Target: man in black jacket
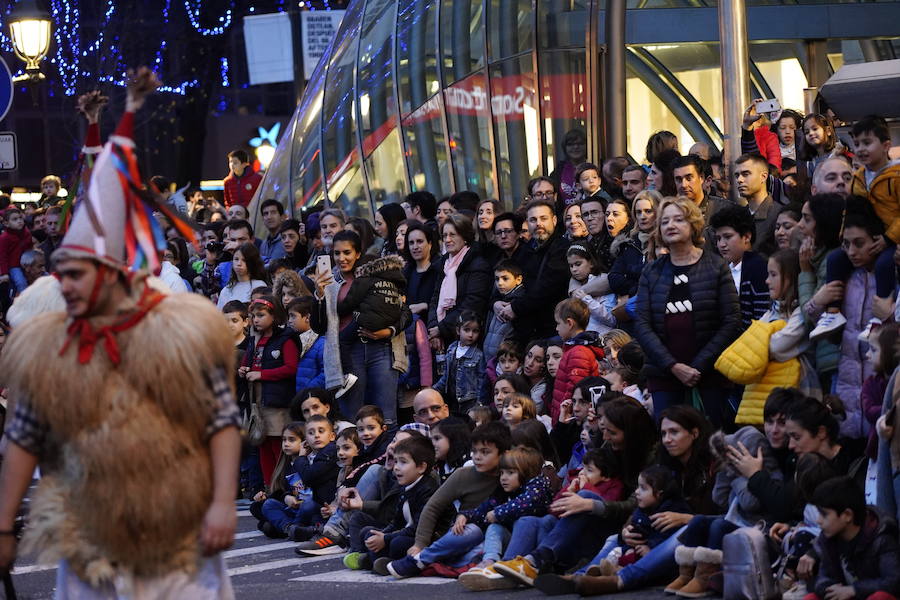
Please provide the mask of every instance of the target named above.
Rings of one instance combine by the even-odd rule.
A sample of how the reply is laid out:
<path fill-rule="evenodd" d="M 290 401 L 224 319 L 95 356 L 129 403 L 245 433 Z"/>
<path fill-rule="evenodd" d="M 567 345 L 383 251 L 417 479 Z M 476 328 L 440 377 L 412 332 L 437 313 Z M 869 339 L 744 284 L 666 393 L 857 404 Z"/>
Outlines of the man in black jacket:
<path fill-rule="evenodd" d="M 534 200 L 528 205 L 527 218 L 534 254 L 527 265 L 523 265 L 525 272 L 526 295 L 509 303 L 500 301 L 494 304 L 495 314 L 508 321 L 520 319 L 529 326 L 515 329 L 527 334 L 519 341 L 525 344 L 527 340 L 553 336 L 555 331 L 554 310 L 557 303 L 566 297 L 569 275 L 566 257 L 567 243 L 556 230 L 557 220 L 552 203 L 544 200 Z"/>

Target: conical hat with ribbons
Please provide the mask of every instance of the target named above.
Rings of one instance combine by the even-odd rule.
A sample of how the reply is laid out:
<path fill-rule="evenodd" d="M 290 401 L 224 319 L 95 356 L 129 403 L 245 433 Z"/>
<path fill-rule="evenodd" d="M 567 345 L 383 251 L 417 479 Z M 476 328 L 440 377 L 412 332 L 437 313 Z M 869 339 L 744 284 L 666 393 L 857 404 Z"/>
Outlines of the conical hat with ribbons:
<path fill-rule="evenodd" d="M 96 160 L 92 171 L 87 194 L 77 206 L 71 222 L 58 249 L 51 255 L 55 262 L 72 258 L 91 259 L 117 269 L 126 269 L 126 245 L 127 195 L 131 193 L 128 183 L 129 169 L 122 159 L 122 149 L 134 150 L 134 144 L 132 138 L 114 134 L 109 140 Z"/>

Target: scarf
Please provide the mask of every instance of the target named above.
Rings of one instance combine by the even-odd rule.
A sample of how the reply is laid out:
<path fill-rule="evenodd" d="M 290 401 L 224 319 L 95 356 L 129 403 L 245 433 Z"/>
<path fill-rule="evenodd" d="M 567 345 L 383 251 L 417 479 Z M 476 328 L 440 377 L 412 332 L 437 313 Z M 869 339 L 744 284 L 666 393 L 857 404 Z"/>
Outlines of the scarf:
<path fill-rule="evenodd" d="M 338 338 L 339 329 L 337 309 L 338 296 L 341 284 L 337 282 L 333 282 L 325 287 L 324 292 L 327 323 L 326 341 L 324 350 L 325 376 L 326 389 L 330 390 L 341 387 L 344 381 Z"/>
<path fill-rule="evenodd" d="M 469 250 L 469 246 L 465 246 L 456 256 L 448 256 L 443 266 L 444 274 L 440 289 L 438 305 L 436 310 L 439 321 L 443 321 L 448 311 L 456 306 L 457 292 L 457 280 L 456 273 L 458 268 Z"/>

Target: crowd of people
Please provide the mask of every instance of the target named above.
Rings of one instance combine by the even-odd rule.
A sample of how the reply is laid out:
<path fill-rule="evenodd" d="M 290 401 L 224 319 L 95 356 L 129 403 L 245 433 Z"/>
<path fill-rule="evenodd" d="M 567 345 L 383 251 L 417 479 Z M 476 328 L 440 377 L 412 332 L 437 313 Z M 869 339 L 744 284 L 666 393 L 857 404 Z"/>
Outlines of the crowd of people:
<path fill-rule="evenodd" d="M 892 160 L 889 125 L 875 115 L 851 124 L 843 141 L 828 116 L 790 111 L 761 116 L 750 106 L 744 117 L 743 151 L 729 164 L 703 143 L 681 156 L 676 135 L 663 130 L 650 137 L 644 167 L 617 156 L 596 164 L 586 162 L 584 132 L 570 131 L 558 172 L 529 180 L 527 201 L 514 209 L 466 190 L 441 199 L 423 190 L 378 208 L 372 221 L 329 207 L 292 218 L 274 198 L 250 202 L 259 180 L 242 150 L 230 153 L 223 214 L 196 189 L 172 200 L 165 178 L 151 178 L 151 192 L 191 218 L 202 244 L 195 249 L 162 213 L 155 216 L 167 240 L 159 276 L 173 293 L 203 294 L 219 307 L 238 354 L 236 378 L 245 432 L 239 486 L 266 536 L 296 540 L 298 555 L 345 554 L 344 565 L 398 578 L 432 575 L 455 577 L 471 591 L 534 586 L 548 594 L 606 594 L 658 584 L 686 599 L 722 593 L 739 578 L 733 549 L 763 537 L 766 570 L 785 597 L 900 599 L 900 477 L 900 387 L 893 384 L 900 354 L 897 297 L 900 231 L 900 161 Z M 7 301 L 22 294 L 46 273 L 62 232 L 58 178 L 45 179 L 46 208 L 22 210 L 4 201 L 0 253 L 0 278 Z M 253 206 L 265 235 L 258 238 L 247 206 Z"/>

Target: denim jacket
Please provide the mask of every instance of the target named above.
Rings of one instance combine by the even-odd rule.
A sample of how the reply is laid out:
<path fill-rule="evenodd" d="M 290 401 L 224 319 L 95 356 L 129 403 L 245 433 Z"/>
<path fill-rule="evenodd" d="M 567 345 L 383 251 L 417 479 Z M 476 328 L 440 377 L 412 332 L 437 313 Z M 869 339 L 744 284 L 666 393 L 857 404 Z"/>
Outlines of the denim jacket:
<path fill-rule="evenodd" d="M 443 394 L 446 400 L 451 403 L 455 401 L 458 407 L 475 401 L 484 402 L 482 391 L 481 381 L 486 368 L 485 360 L 483 352 L 475 346 L 468 347 L 465 353 L 460 359 L 456 359 L 456 352 L 459 342 L 455 340 L 446 351 L 445 366 L 444 373 L 434 387 Z"/>

